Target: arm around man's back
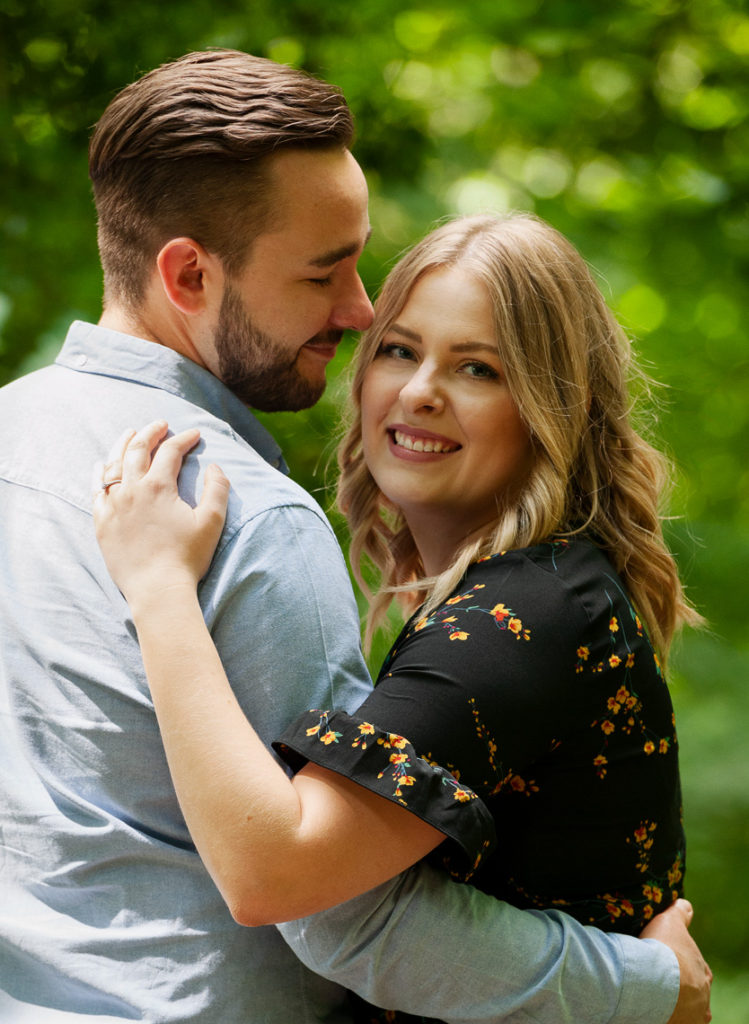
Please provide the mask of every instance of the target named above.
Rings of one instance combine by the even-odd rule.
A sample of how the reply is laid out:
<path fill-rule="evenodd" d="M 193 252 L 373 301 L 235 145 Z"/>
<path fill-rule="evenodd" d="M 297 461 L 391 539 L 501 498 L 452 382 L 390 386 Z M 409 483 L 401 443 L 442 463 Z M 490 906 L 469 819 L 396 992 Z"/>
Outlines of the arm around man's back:
<path fill-rule="evenodd" d="M 608 934 L 581 926 L 565 914 L 517 910 L 467 885 L 460 885 L 426 864 L 420 864 L 388 883 L 330 911 L 278 927 L 298 957 L 314 971 L 353 990 L 377 1005 L 434 1017 L 452 1024 L 530 1024 L 667 1024 L 679 996 L 679 968 L 675 955 L 664 944 Z"/>

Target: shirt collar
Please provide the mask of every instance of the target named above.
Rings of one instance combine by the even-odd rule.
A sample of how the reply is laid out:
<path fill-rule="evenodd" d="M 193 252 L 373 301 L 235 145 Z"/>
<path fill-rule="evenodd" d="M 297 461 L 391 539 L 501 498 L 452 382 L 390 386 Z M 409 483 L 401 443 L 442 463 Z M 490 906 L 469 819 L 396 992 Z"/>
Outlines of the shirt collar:
<path fill-rule="evenodd" d="M 212 373 L 171 349 L 153 342 L 81 321 L 75 321 L 70 327 L 64 345 L 55 362 L 77 372 L 90 373 L 132 381 L 157 388 L 176 395 L 209 412 L 224 421 L 270 464 L 288 473 L 280 447 L 249 409 Z"/>

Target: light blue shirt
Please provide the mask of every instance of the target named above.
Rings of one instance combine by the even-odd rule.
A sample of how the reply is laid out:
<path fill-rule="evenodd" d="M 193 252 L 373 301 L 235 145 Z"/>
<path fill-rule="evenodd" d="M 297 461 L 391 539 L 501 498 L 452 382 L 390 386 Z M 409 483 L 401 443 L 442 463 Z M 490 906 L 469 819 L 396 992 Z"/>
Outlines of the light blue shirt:
<path fill-rule="evenodd" d="M 137 1020 L 160 1024 L 298 1024 L 347 1021 L 342 984 L 356 986 L 365 997 L 453 1021 L 609 1021 L 619 1024 L 666 1022 L 676 1000 L 679 973 L 672 953 L 659 944 L 602 935 L 564 917 L 516 911 L 421 865 L 347 905 L 283 927 L 243 928 L 234 923 L 192 845 L 171 784 L 128 608 L 106 570 L 94 538 L 91 515 L 91 469 L 123 429 L 163 417 L 174 431 L 197 425 L 203 440 L 181 474 L 182 494 L 193 500 L 208 462 L 219 463 L 233 483 L 227 525 L 200 595 L 205 616 L 240 702 L 267 743 L 296 715 L 310 706 L 356 708 L 370 684 L 359 649 L 358 617 L 343 559 L 324 515 L 309 495 L 287 478 L 279 447 L 251 414 L 213 375 L 165 347 L 87 324 L 75 323 L 55 364 L 13 383 L 0 391 L 0 1018 L 6 1024 L 54 1024 Z"/>

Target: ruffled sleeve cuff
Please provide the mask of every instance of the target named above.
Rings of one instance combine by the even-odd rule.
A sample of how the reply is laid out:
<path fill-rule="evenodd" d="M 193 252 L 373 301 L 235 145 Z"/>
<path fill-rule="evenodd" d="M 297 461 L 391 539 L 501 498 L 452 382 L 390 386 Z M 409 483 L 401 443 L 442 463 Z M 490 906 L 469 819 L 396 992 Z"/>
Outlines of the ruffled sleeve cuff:
<path fill-rule="evenodd" d="M 295 773 L 309 761 L 342 775 L 393 802 L 401 805 L 446 835 L 447 839 L 435 852 L 440 862 L 456 878 L 467 882 L 496 844 L 496 833 L 493 818 L 481 799 L 447 770 L 420 757 L 406 738 L 380 730 L 371 723 L 342 711 L 326 711 L 312 710 L 299 717 L 272 746 Z"/>

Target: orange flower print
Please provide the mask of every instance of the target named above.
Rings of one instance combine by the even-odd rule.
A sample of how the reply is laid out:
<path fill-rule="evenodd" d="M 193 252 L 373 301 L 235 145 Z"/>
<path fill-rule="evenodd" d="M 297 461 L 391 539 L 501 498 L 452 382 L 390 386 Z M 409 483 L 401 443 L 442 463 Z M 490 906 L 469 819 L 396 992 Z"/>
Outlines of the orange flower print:
<path fill-rule="evenodd" d="M 653 907 L 649 904 L 644 906 L 642 912 L 642 916 L 644 920 L 650 920 L 653 916 L 654 912 Z"/>
<path fill-rule="evenodd" d="M 593 762 L 599 779 L 603 779 L 607 773 L 607 767 L 608 761 L 606 757 L 602 755 L 599 755 L 594 758 Z"/>
<path fill-rule="evenodd" d="M 448 599 L 444 604 L 451 605 L 456 604 L 464 600 L 468 595 L 460 595 Z"/>
<path fill-rule="evenodd" d="M 638 844 L 644 842 L 647 837 L 647 829 L 643 824 L 635 831 L 634 836 L 635 840 Z"/>
<path fill-rule="evenodd" d="M 630 695 L 628 689 L 622 685 L 616 693 L 616 698 L 620 703 L 624 703 L 628 699 Z"/>
<path fill-rule="evenodd" d="M 615 731 L 615 725 L 609 720 L 604 720 L 601 724 L 601 728 L 605 735 L 609 735 Z"/>
<path fill-rule="evenodd" d="M 607 706 L 609 710 L 613 712 L 614 714 L 618 714 L 621 709 L 621 704 L 617 701 L 615 697 L 610 697 L 607 702 Z"/>

